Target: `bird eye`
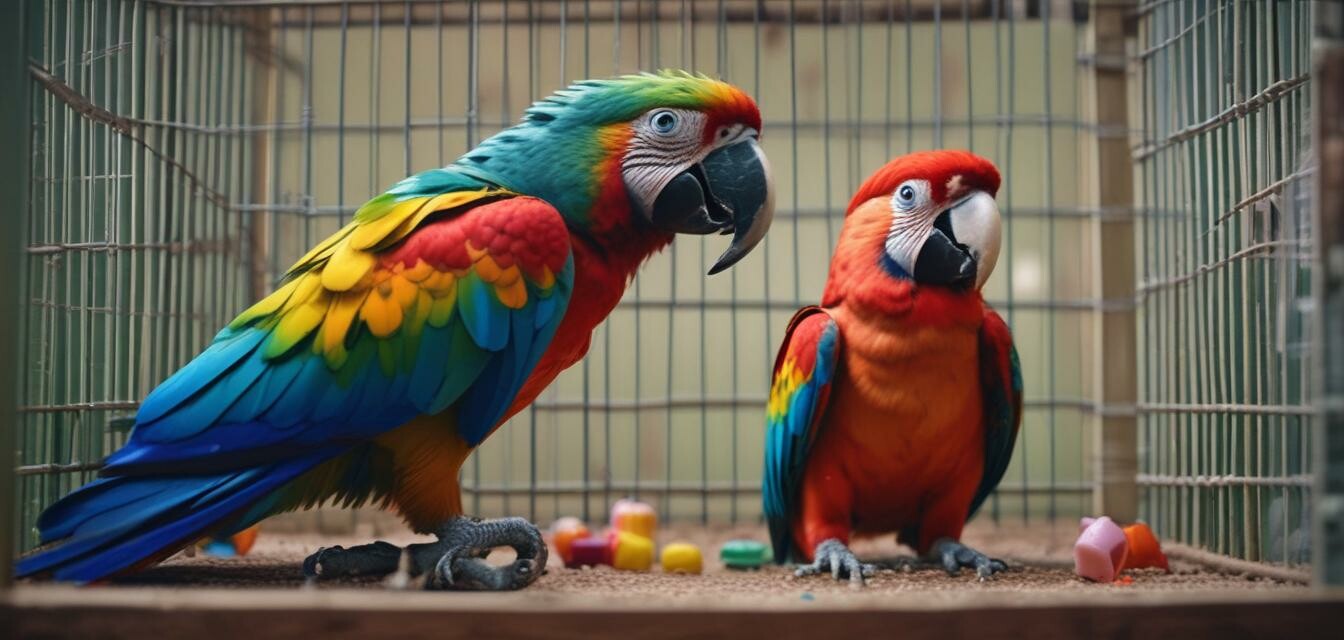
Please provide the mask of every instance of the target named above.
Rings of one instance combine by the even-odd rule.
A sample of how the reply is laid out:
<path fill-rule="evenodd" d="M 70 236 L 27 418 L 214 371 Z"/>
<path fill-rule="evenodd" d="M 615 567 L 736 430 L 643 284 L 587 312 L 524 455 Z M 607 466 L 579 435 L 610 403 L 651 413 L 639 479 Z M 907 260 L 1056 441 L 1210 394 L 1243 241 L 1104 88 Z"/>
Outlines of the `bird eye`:
<path fill-rule="evenodd" d="M 899 187 L 895 195 L 895 202 L 900 209 L 908 209 L 914 206 L 917 194 L 915 189 L 910 184 L 906 184 Z"/>
<path fill-rule="evenodd" d="M 660 111 L 652 115 L 650 120 L 653 130 L 660 134 L 668 134 L 672 132 L 676 129 L 678 123 L 678 119 L 675 113 L 671 111 Z"/>

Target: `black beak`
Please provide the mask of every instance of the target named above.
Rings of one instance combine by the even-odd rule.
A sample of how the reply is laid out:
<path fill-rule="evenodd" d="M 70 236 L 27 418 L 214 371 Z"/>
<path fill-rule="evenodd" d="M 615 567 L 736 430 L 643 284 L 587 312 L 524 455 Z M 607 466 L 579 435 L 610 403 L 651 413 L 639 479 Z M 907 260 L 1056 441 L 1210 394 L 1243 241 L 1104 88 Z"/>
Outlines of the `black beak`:
<path fill-rule="evenodd" d="M 958 243 L 951 225 L 951 210 L 941 213 L 935 220 L 934 228 L 924 243 L 915 262 L 913 277 L 917 283 L 942 286 L 963 290 L 975 286 L 977 271 L 977 263 L 970 249 L 964 244 Z"/>
<path fill-rule="evenodd" d="M 653 202 L 651 221 L 656 227 L 669 232 L 702 235 L 713 233 L 734 233 L 733 242 L 708 271 L 711 276 L 730 267 L 750 252 L 766 234 L 773 216 L 773 187 L 768 165 L 755 137 L 746 139 L 715 150 L 698 163 L 671 180 Z"/>

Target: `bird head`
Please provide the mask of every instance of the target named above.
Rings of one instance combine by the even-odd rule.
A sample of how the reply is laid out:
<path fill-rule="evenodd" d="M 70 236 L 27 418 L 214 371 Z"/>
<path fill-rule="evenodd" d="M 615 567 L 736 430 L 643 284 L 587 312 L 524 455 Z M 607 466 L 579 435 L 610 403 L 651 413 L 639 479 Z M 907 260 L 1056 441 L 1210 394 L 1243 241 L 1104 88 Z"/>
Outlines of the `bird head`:
<path fill-rule="evenodd" d="M 989 160 L 966 151 L 944 150 L 914 153 L 893 160 L 869 177 L 850 202 L 846 215 L 846 229 L 869 230 L 861 234 L 863 243 L 882 245 L 875 255 L 882 272 L 891 278 L 911 280 L 915 285 L 941 287 L 957 291 L 978 290 L 985 284 L 995 265 L 1000 247 L 1001 223 L 995 195 L 1001 182 L 998 170 Z"/>
<path fill-rule="evenodd" d="M 456 162 L 453 168 L 551 203 L 562 213 L 573 230 L 615 239 L 632 230 L 670 238 L 672 234 L 733 234 L 733 241 L 708 271 L 713 275 L 742 259 L 764 237 L 773 216 L 774 192 L 769 166 L 759 144 L 761 116 L 753 100 L 735 86 L 703 76 L 677 71 L 578 82 L 531 106 L 520 123 L 490 138 Z"/>

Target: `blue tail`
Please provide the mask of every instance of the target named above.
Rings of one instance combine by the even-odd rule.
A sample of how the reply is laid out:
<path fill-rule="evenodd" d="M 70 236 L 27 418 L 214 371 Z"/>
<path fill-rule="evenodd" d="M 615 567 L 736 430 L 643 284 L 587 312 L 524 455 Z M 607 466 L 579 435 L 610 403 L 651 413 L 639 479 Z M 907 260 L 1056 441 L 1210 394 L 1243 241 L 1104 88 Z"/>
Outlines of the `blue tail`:
<path fill-rule="evenodd" d="M 106 578 L 223 527 L 238 530 L 253 523 L 237 520 L 246 511 L 252 520 L 259 520 L 248 507 L 273 494 L 287 483 L 332 455 L 332 451 L 322 451 L 270 465 L 201 476 L 119 476 L 98 478 L 48 508 L 37 521 L 43 543 L 60 542 L 56 546 L 19 560 L 16 573 L 20 577 L 49 572 L 57 580 L 88 582 Z"/>

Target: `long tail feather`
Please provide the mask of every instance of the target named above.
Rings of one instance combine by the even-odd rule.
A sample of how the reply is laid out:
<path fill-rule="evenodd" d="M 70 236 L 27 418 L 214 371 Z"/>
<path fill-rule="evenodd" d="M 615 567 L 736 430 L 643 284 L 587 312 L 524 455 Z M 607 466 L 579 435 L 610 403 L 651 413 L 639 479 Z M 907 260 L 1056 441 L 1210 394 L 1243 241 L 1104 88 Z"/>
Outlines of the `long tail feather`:
<path fill-rule="evenodd" d="M 58 580 L 85 582 L 103 579 L 158 557 L 221 527 L 236 528 L 252 524 L 235 522 L 241 512 L 338 451 L 323 450 L 280 463 L 217 474 L 196 476 L 118 476 L 102 478 L 67 496 L 45 513 L 39 525 L 44 542 L 57 544 L 18 561 L 16 574 L 21 577 L 49 573 Z"/>

